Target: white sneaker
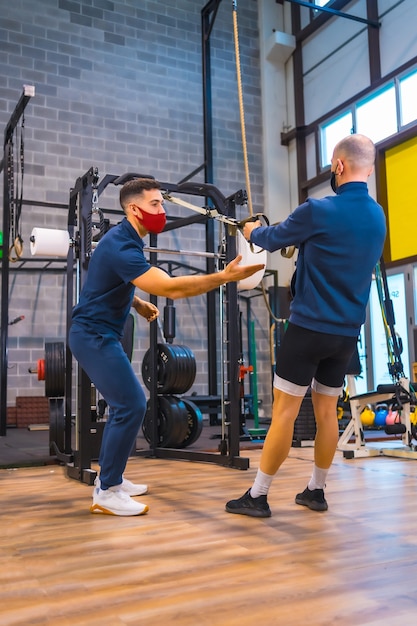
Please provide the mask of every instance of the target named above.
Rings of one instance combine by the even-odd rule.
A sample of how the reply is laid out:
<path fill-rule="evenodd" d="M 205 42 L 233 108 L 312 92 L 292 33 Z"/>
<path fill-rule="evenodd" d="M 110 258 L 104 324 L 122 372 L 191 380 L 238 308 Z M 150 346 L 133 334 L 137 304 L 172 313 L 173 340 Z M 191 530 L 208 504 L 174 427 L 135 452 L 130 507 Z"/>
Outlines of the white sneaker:
<path fill-rule="evenodd" d="M 148 486 L 145 484 L 136 484 L 123 477 L 123 482 L 119 485 L 117 487 L 130 496 L 138 496 L 145 495 L 148 491 Z M 94 481 L 95 487 L 100 487 L 100 480 L 98 475 Z"/>
<path fill-rule="evenodd" d="M 140 496 L 146 494 L 148 491 L 148 486 L 145 484 L 136 484 L 123 477 L 123 481 L 120 487 L 122 490 L 130 496 Z"/>
<path fill-rule="evenodd" d="M 102 490 L 98 487 L 95 487 L 93 493 L 93 503 L 90 508 L 90 513 L 101 513 L 110 515 L 125 516 L 131 516 L 140 515 L 146 513 L 149 509 L 148 505 L 140 503 L 134 500 L 117 485 L 106 490 Z"/>

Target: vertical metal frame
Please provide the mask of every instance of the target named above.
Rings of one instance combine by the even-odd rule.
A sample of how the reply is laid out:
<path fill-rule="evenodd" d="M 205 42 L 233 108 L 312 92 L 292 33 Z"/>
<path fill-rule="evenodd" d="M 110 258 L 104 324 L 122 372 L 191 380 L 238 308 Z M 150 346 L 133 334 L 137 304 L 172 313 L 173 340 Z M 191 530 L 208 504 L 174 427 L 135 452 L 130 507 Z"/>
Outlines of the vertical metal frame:
<path fill-rule="evenodd" d="M 201 29 L 202 69 L 203 109 L 204 162 L 205 183 L 214 183 L 213 160 L 212 100 L 211 57 L 210 37 L 221 0 L 210 0 L 201 11 Z M 218 388 L 217 377 L 217 331 L 214 325 L 208 325 L 207 330 L 208 356 L 208 391 L 210 395 L 217 395 Z M 214 239 L 214 224 L 212 220 L 208 220 L 206 224 L 206 252 L 215 252 L 216 246 Z M 216 319 L 216 294 L 212 292 L 207 295 L 206 303 L 207 319 Z M 206 264 L 207 273 L 213 273 L 215 269 L 214 259 L 207 259 Z"/>
<path fill-rule="evenodd" d="M 10 195 L 8 172 L 8 163 L 10 158 L 13 159 L 13 133 L 28 103 L 35 93 L 34 86 L 24 86 L 24 90 L 6 127 L 4 135 L 3 152 L 3 159 L 1 163 L 0 172 L 2 168 L 4 173 L 3 182 L 3 238 L 1 268 L 2 285 L 1 288 L 1 334 L 0 341 L 1 345 L 0 366 L 0 436 L 6 436 L 7 432 L 7 383 L 8 361 L 8 333 L 9 299 L 9 260 L 10 222 Z"/>
<path fill-rule="evenodd" d="M 68 346 L 68 336 L 71 324 L 72 308 L 86 279 L 91 251 L 91 241 L 89 237 L 89 218 L 92 208 L 93 184 L 98 179 L 94 169 L 90 168 L 84 175 L 77 180 L 75 186 L 70 191 L 68 219 L 68 228 L 74 244 L 68 257 L 67 288 L 67 334 L 65 385 L 66 394 L 65 405 L 65 415 L 66 433 L 71 433 L 72 389 L 73 360 L 71 352 Z M 93 483 L 96 473 L 91 471 L 91 430 L 92 426 L 91 413 L 91 381 L 81 367 L 77 367 L 76 414 L 76 447 L 72 455 L 71 463 L 66 464 L 68 476 L 89 484 Z M 76 277 L 76 287 L 74 290 L 74 276 L 73 269 L 74 253 L 77 260 Z M 69 446 L 70 438 L 66 438 L 67 446 Z"/>

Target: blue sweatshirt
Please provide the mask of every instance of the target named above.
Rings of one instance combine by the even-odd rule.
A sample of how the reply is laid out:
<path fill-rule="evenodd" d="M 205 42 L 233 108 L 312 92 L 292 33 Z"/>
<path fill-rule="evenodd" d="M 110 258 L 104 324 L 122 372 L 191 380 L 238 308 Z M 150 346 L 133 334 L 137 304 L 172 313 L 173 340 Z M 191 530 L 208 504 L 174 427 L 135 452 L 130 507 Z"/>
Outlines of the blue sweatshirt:
<path fill-rule="evenodd" d="M 339 187 L 337 195 L 318 199 L 311 198 L 296 208 L 286 220 L 275 226 L 260 227 L 252 231 L 250 241 L 271 252 L 292 245 L 299 247 L 295 285 L 295 295 L 290 308 L 290 321 L 302 327 L 324 333 L 352 336 L 358 336 L 365 319 L 373 271 L 382 254 L 386 231 L 385 215 L 381 206 L 369 196 L 367 184 L 363 182 L 350 182 Z"/>

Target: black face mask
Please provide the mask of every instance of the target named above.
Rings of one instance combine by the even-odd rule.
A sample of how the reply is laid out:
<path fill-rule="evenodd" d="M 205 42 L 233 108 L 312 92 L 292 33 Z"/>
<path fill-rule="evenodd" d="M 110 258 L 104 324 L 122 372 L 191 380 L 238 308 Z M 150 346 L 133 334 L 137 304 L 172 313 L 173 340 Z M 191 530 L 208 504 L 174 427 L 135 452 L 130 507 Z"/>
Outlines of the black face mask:
<path fill-rule="evenodd" d="M 330 181 L 330 185 L 334 193 L 336 194 L 338 193 L 338 189 L 336 183 L 336 174 L 333 170 L 331 173 Z"/>

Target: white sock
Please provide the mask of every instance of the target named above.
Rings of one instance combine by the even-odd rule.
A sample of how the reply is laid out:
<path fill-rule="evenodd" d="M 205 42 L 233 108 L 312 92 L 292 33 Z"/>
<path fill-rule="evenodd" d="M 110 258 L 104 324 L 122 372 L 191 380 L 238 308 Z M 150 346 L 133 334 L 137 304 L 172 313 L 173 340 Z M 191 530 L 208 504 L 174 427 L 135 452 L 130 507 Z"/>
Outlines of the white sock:
<path fill-rule="evenodd" d="M 308 484 L 308 490 L 320 489 L 324 489 L 328 472 L 330 470 L 320 468 L 314 465 L 312 475 Z"/>
<path fill-rule="evenodd" d="M 267 495 L 270 486 L 275 475 L 270 475 L 265 473 L 258 469 L 255 480 L 252 487 L 251 486 L 250 494 L 252 498 L 256 498 L 262 495 Z"/>

